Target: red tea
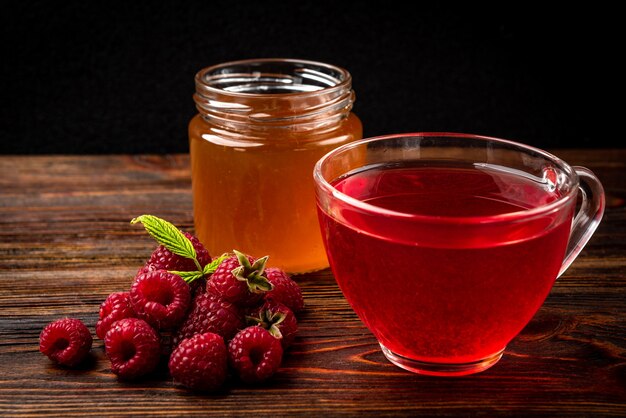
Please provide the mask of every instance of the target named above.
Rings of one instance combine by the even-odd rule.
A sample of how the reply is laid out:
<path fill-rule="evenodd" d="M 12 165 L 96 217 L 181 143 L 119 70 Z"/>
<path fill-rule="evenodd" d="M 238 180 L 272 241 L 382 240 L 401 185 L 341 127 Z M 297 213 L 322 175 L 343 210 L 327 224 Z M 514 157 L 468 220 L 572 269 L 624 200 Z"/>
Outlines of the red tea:
<path fill-rule="evenodd" d="M 574 204 L 553 211 L 532 210 L 559 199 L 559 195 L 549 178 L 538 179 L 496 166 L 429 166 L 422 163 L 412 166 L 400 165 L 376 166 L 349 173 L 332 183 L 336 189 L 353 198 L 377 207 L 375 217 L 366 209 L 336 201 L 327 213 L 320 208 L 320 222 L 331 266 L 341 289 L 357 314 L 384 346 L 396 354 L 419 361 L 435 363 L 466 363 L 483 359 L 504 349 L 506 345 L 529 321 L 544 301 L 561 267 L 569 234 Z"/>

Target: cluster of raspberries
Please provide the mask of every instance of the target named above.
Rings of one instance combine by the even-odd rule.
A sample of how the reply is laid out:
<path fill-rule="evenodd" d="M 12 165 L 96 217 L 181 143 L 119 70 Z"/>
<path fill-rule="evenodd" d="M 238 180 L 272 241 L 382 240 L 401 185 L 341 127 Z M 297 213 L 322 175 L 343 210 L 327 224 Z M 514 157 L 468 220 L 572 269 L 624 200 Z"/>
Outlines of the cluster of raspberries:
<path fill-rule="evenodd" d="M 185 258 L 160 245 L 136 275 L 129 290 L 110 294 L 101 305 L 95 332 L 104 342 L 105 351 L 111 363 L 111 370 L 122 379 L 134 379 L 154 371 L 163 356 L 168 357 L 169 371 L 174 380 L 191 389 L 203 391 L 214 391 L 223 385 L 230 371 L 246 383 L 261 382 L 271 377 L 280 366 L 284 352 L 293 341 L 297 330 L 296 314 L 303 309 L 304 303 L 300 287 L 282 270 L 265 266 L 268 257 L 257 259 L 236 251 L 213 260 L 198 239 L 191 234 L 183 233 L 196 250 L 196 259 Z M 90 332 L 80 320 L 67 318 L 50 323 L 40 334 L 40 351 L 59 364 L 72 367 L 80 363 L 91 349 L 92 339 Z M 198 266 L 204 268 L 213 261 L 216 270 L 206 278 L 200 277 L 188 283 L 177 272 L 197 271 Z"/>

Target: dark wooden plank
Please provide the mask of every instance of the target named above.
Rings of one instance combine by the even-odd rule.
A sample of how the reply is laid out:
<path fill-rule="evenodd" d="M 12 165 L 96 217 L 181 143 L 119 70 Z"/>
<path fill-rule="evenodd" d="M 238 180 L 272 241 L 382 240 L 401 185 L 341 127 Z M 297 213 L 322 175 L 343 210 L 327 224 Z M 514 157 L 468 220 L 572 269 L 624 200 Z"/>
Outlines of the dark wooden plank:
<path fill-rule="evenodd" d="M 470 377 L 446 379 L 419 376 L 402 371 L 385 360 L 374 339 L 351 311 L 328 271 L 296 277 L 304 289 L 307 307 L 300 319 L 300 333 L 274 380 L 260 388 L 230 382 L 221 393 L 201 396 L 176 387 L 163 368 L 148 378 L 136 383 L 119 382 L 110 372 L 101 341 L 95 340 L 91 362 L 77 371 L 56 367 L 38 352 L 38 334 L 47 322 L 65 316 L 79 317 L 93 330 L 99 304 L 110 292 L 127 288 L 138 267 L 148 256 L 154 244 L 138 226 L 129 226 L 129 219 L 143 213 L 153 213 L 191 231 L 192 221 L 188 161 L 187 156 L 0 156 L 0 416 L 194 415 L 352 415 L 525 416 L 538 414 L 552 416 L 625 416 L 626 412 L 626 186 L 626 150 L 555 150 L 556 154 L 568 162 L 589 167 L 602 179 L 608 194 L 608 207 L 603 224 L 571 268 L 557 281 L 544 306 L 523 332 L 511 343 L 502 360 L 489 371 Z"/>

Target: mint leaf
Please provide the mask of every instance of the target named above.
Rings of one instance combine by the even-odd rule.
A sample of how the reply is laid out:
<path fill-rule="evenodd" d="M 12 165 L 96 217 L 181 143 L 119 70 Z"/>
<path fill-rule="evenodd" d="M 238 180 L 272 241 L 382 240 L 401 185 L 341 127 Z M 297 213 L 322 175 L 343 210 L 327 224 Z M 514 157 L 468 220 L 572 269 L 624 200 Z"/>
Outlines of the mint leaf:
<path fill-rule="evenodd" d="M 132 225 L 140 221 L 148 233 L 160 244 L 173 253 L 186 258 L 193 259 L 198 265 L 196 252 L 190 240 L 176 227 L 172 224 L 162 219 L 152 215 L 142 215 L 130 221 Z"/>
<path fill-rule="evenodd" d="M 197 279 L 204 277 L 202 273 L 198 271 L 170 271 L 168 272 L 179 276 L 185 281 L 185 282 L 190 283 Z"/>
<path fill-rule="evenodd" d="M 208 275 L 214 273 L 223 260 L 227 259 L 229 256 L 228 254 L 224 254 L 221 256 L 211 261 L 212 262 L 208 264 L 203 268 L 204 275 Z"/>

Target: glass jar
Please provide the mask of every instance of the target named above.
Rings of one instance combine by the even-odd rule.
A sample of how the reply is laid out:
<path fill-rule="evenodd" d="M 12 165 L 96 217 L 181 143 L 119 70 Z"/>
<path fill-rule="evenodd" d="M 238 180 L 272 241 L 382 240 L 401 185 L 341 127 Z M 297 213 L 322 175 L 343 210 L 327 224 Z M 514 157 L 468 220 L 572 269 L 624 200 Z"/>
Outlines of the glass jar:
<path fill-rule="evenodd" d="M 291 273 L 302 273 L 328 267 L 317 218 L 312 171 L 316 161 L 333 148 L 362 137 L 361 121 L 351 111 L 354 100 L 350 74 L 342 68 L 318 62 L 284 59 L 258 59 L 225 63 L 203 69 L 195 76 L 196 90 L 194 98 L 199 113 L 190 121 L 189 130 L 195 229 L 198 236 L 213 256 L 236 249 L 257 257 L 270 255 L 268 265 L 279 267 Z"/>

